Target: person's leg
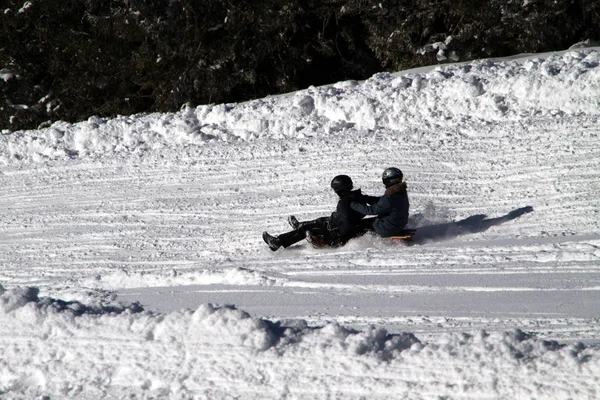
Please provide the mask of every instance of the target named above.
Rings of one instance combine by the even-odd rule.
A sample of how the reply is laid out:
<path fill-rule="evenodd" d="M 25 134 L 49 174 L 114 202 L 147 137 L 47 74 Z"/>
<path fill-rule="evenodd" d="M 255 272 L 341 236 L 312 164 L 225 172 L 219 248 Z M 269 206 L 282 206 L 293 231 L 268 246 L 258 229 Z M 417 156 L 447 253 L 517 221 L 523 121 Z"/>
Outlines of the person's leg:
<path fill-rule="evenodd" d="M 293 230 L 282 234 L 277 236 L 277 240 L 280 246 L 286 248 L 292 245 L 305 239 L 307 227 L 303 226 Z"/>
<path fill-rule="evenodd" d="M 326 223 L 328 218 L 324 217 L 311 221 L 302 222 L 298 228 L 274 237 L 266 232 L 263 233 L 263 239 L 269 246 L 271 250 L 275 251 L 281 247 L 286 248 L 305 239 L 306 237 L 306 232 L 310 230 L 317 232 L 326 231 Z"/>
<path fill-rule="evenodd" d="M 266 232 L 263 233 L 263 239 L 269 246 L 271 250 L 275 251 L 280 247 L 286 248 L 307 238 L 307 231 L 313 232 L 315 236 L 324 236 L 325 245 L 328 245 L 331 240 L 328 234 L 327 225 L 330 217 L 321 217 L 310 221 L 299 222 L 295 219 L 299 226 L 293 230 L 273 237 Z M 293 219 L 289 218 L 290 226 Z"/>
<path fill-rule="evenodd" d="M 342 237 L 335 234 L 337 231 L 330 232 L 329 239 L 329 247 L 340 247 L 345 245 L 349 240 L 360 237 L 370 231 L 374 231 L 373 223 L 376 217 L 372 217 L 370 218 L 365 218 L 361 220 L 358 226 L 354 229 L 352 233 Z"/>
<path fill-rule="evenodd" d="M 314 220 L 304 221 L 298 221 L 298 219 L 294 216 L 292 215 L 288 217 L 288 221 L 289 225 L 294 229 L 297 229 L 303 226 L 310 225 L 321 225 L 326 226 L 329 219 L 329 217 L 321 217 Z"/>

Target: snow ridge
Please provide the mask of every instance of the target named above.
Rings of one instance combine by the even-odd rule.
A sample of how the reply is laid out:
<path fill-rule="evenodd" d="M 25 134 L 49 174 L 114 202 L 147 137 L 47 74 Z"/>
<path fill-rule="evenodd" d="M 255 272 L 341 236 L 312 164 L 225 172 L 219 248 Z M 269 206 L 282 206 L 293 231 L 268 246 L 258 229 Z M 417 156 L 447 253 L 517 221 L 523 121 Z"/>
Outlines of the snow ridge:
<path fill-rule="evenodd" d="M 6 164 L 24 160 L 37 161 L 114 154 L 136 154 L 168 148 L 178 148 L 218 142 L 252 141 L 258 139 L 286 139 L 336 135 L 351 127 L 358 130 L 388 129 L 402 131 L 421 126 L 445 127 L 468 124 L 480 121 L 520 119 L 526 116 L 537 117 L 551 116 L 557 118 L 572 115 L 598 116 L 600 108 L 596 94 L 600 88 L 600 52 L 595 49 L 580 49 L 552 55 L 545 59 L 533 58 L 523 62 L 483 60 L 463 64 L 440 66 L 426 73 L 377 74 L 364 82 L 347 81 L 324 87 L 314 87 L 285 96 L 271 97 L 239 104 L 204 105 L 195 108 L 186 105 L 177 113 L 120 116 L 113 119 L 90 117 L 87 121 L 73 124 L 58 121 L 46 129 L 13 132 L 5 130 L 0 138 L 0 163 Z"/>
<path fill-rule="evenodd" d="M 407 333 L 389 335 L 384 328 L 371 327 L 361 332 L 344 328 L 335 323 L 312 328 L 303 320 L 276 322 L 254 318 L 232 306 L 219 307 L 205 303 L 193 311 L 184 310 L 162 314 L 143 311 L 135 304 L 116 310 L 81 312 L 70 307 L 56 307 L 60 300 L 39 298 L 35 288 L 0 290 L 0 348 L 4 349 L 0 367 L 0 394 L 7 396 L 41 396 L 85 399 L 110 397 L 116 393 L 134 396 L 229 398 L 234 395 L 249 398 L 280 398 L 284 395 L 306 394 L 306 383 L 311 382 L 314 398 L 342 397 L 353 399 L 368 394 L 372 398 L 386 398 L 392 385 L 394 392 L 413 399 L 426 398 L 441 387 L 464 398 L 476 398 L 490 392 L 500 394 L 501 398 L 528 396 L 559 397 L 565 395 L 591 399 L 598 395 L 600 364 L 599 351 L 581 344 L 563 345 L 553 341 L 539 340 L 521 331 L 488 333 L 484 331 L 446 335 L 432 343 L 421 343 L 414 335 Z M 317 361 L 313 370 L 295 369 L 294 361 L 306 357 Z M 323 374 L 339 376 L 338 384 L 319 383 Z M 420 376 L 425 365 L 430 380 L 425 384 Z M 364 372 L 374 368 L 379 372 L 374 377 Z M 72 385 L 64 383 L 64 376 L 71 376 Z M 347 384 L 354 379 L 357 386 Z"/>

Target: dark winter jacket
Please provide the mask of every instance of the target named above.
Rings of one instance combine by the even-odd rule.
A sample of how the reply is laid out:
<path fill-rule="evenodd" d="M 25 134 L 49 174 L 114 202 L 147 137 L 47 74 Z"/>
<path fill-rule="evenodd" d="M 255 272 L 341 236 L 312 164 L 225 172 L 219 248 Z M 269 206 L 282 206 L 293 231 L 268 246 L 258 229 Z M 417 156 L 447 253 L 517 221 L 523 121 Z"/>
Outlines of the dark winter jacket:
<path fill-rule="evenodd" d="M 373 204 L 380 199 L 377 197 L 363 195 L 359 189 L 350 192 L 339 199 L 336 209 L 331 215 L 329 222 L 329 229 L 338 233 L 340 237 L 345 238 L 351 237 L 357 232 L 360 221 L 365 215 L 365 214 L 350 207 L 350 203 L 354 202 L 358 204 Z"/>
<path fill-rule="evenodd" d="M 387 237 L 400 234 L 408 221 L 409 209 L 409 202 L 407 192 L 407 186 L 405 182 L 402 182 L 386 189 L 384 195 L 380 197 L 376 203 L 371 206 L 354 202 L 351 203 L 351 208 L 360 213 L 366 215 L 378 215 L 373 224 L 374 231 L 380 236 Z"/>

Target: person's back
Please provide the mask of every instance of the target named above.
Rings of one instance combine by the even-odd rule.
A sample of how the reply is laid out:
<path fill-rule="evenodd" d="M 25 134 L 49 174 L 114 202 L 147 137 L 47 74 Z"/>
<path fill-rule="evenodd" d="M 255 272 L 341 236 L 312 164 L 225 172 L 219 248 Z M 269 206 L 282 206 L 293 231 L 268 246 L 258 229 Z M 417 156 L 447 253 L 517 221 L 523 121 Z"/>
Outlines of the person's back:
<path fill-rule="evenodd" d="M 401 234 L 408 221 L 409 211 L 409 202 L 407 192 L 407 186 L 403 179 L 403 174 L 398 168 L 387 168 L 384 172 L 382 178 L 383 182 L 386 187 L 384 195 L 380 197 L 376 203 L 371 206 L 354 202 L 351 203 L 351 208 L 360 213 L 377 216 L 373 221 L 372 228 L 380 236 L 387 237 Z"/>
<path fill-rule="evenodd" d="M 408 222 L 409 210 L 409 202 L 407 192 L 407 186 L 405 182 L 388 187 L 384 194 L 376 204 L 382 206 L 380 208 L 384 212 L 377 213 L 377 217 L 373 223 L 373 227 L 376 233 L 386 237 L 400 234 Z"/>
<path fill-rule="evenodd" d="M 340 238 L 347 239 L 352 237 L 361 232 L 361 226 L 360 224 L 365 215 L 362 213 L 355 210 L 350 206 L 352 202 L 357 202 L 363 204 L 372 204 L 378 201 L 378 198 L 362 194 L 360 189 L 356 189 L 345 193 L 337 193 L 340 197 L 336 207 L 336 211 L 333 212 L 329 220 L 329 225 L 330 229 L 338 231 Z"/>

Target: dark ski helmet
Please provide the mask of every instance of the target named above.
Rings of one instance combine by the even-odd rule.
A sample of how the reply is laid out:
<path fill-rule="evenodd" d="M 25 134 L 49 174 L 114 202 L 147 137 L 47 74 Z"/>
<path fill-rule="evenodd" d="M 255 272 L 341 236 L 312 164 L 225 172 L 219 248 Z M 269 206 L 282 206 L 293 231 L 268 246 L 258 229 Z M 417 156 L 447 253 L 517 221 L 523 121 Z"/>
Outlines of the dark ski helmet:
<path fill-rule="evenodd" d="M 339 175 L 334 177 L 331 183 L 331 188 L 338 194 L 342 194 L 347 193 L 351 191 L 353 187 L 353 183 L 350 177 L 346 175 Z"/>
<path fill-rule="evenodd" d="M 401 170 L 397 168 L 393 167 L 390 167 L 385 169 L 382 175 L 382 181 L 386 188 L 402 182 L 403 178 L 403 174 Z"/>

